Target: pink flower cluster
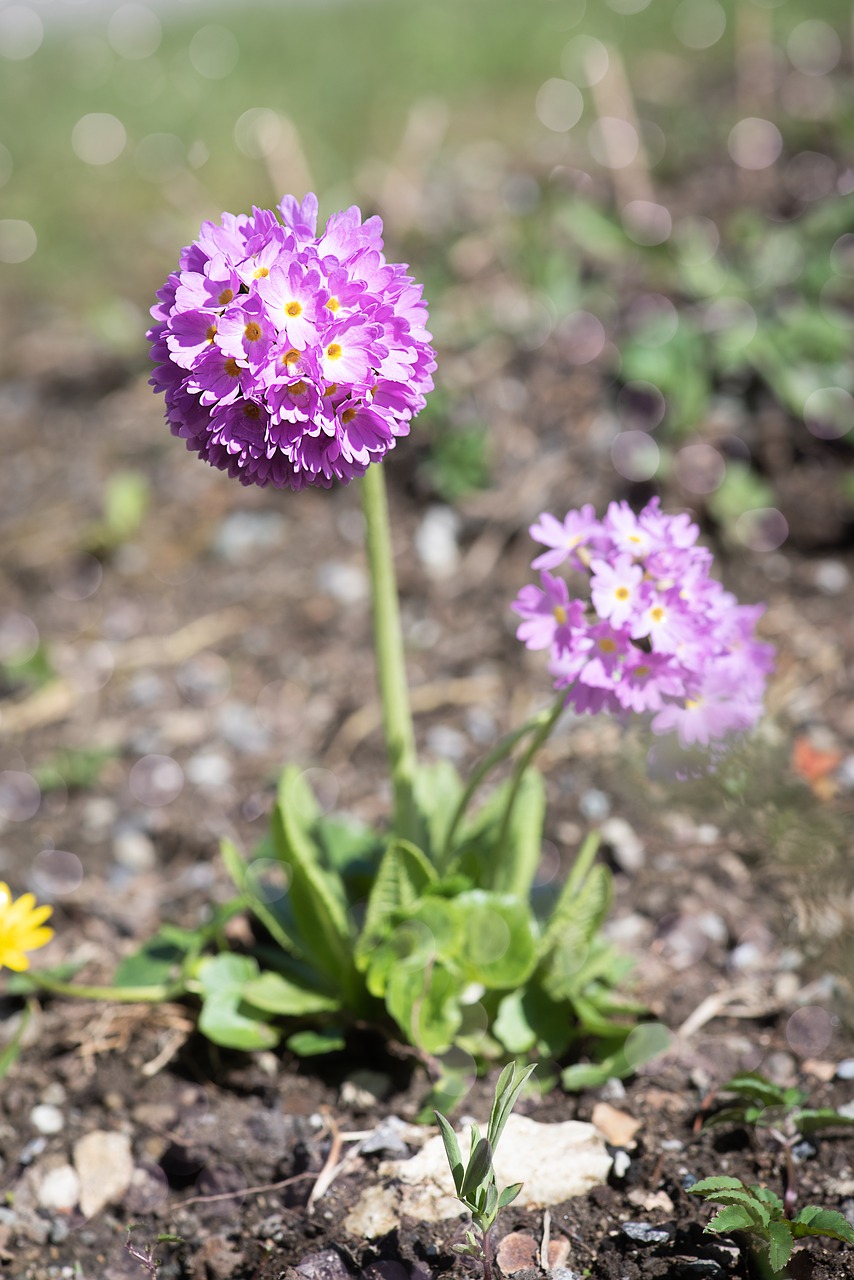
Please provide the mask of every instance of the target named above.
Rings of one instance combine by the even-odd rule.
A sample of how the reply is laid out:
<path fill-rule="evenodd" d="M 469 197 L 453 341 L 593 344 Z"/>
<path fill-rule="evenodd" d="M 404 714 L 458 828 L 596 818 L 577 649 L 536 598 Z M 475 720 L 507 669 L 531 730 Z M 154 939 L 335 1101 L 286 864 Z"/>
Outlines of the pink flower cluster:
<path fill-rule="evenodd" d="M 540 570 L 540 586 L 527 585 L 511 606 L 522 619 L 516 634 L 531 649 L 548 649 L 555 688 L 567 690 L 566 703 L 578 712 L 651 713 L 654 733 L 676 732 L 682 746 L 709 746 L 753 727 L 761 715 L 766 678 L 773 665 L 773 648 L 755 639 L 755 628 L 764 606 L 743 606 L 710 575 L 712 554 L 697 543 L 699 531 L 686 514 L 666 516 L 654 497 L 637 516 L 625 502 L 612 502 L 601 522 L 590 505 L 569 512 L 562 522 L 545 512 L 531 528 L 531 536 L 548 549 L 534 559 L 532 567 Z M 571 597 L 567 581 L 551 572 L 562 564 L 585 578 L 585 597 Z"/>
<path fill-rule="evenodd" d="M 287 195 L 278 206 L 281 222 L 273 211 L 254 209 L 251 216 L 223 214 L 221 223 L 205 222 L 196 241 L 182 252 L 178 271 L 171 274 L 151 312 L 156 322 L 148 334 L 157 368 L 151 383 L 166 395 L 166 416 L 172 431 L 204 460 L 247 483 L 300 489 L 359 477 L 409 432 L 410 420 L 423 408 L 435 366 L 422 291 L 401 264 L 388 264 L 382 252 L 382 223 L 376 216 L 363 223 L 355 206 L 330 218 L 322 234 L 316 235 L 317 198 L 311 193 L 301 203 Z"/>

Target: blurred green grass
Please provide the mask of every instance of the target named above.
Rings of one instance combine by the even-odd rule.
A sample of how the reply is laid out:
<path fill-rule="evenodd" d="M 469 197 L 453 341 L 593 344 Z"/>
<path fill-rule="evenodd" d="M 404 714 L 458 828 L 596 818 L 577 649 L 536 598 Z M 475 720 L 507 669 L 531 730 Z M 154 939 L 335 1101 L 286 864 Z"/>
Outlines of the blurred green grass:
<path fill-rule="evenodd" d="M 734 2 L 726 0 L 727 32 L 711 49 L 687 50 L 673 32 L 676 2 L 658 0 L 634 15 L 627 0 L 590 4 L 584 14 L 584 0 L 378 0 L 331 0 L 327 3 L 268 3 L 229 8 L 196 6 L 191 14 L 172 8 L 160 15 L 164 28 L 161 46 L 149 59 L 122 59 L 106 41 L 108 14 L 53 30 L 31 59 L 3 62 L 0 89 L 0 140 L 12 156 L 12 174 L 0 193 L 0 217 L 27 220 L 37 233 L 38 249 L 26 262 L 0 265 L 0 291 L 21 305 L 54 301 L 71 314 L 94 314 L 96 326 L 119 344 L 132 315 L 108 306 L 115 298 L 145 308 L 175 260 L 177 247 L 193 237 L 202 218 L 276 201 L 291 174 L 295 190 L 309 175 L 327 212 L 363 194 L 365 165 L 395 161 L 412 107 L 431 99 L 445 105 L 448 124 L 446 145 L 454 147 L 482 138 L 494 139 L 523 160 L 546 132 L 533 113 L 537 87 L 550 77 L 561 76 L 560 51 L 575 34 L 594 35 L 619 49 L 630 74 L 650 53 L 681 57 L 689 70 L 689 98 L 661 108 L 660 124 L 674 141 L 667 164 L 685 165 L 710 145 L 708 87 L 731 80 L 739 23 Z M 235 140 L 235 122 L 254 107 L 271 110 L 293 122 L 310 173 L 306 176 L 292 143 L 280 151 L 278 166 L 244 154 Z M 117 159 L 102 165 L 86 164 L 76 156 L 70 141 L 75 122 L 93 112 L 117 116 L 127 132 L 127 144 Z M 226 27 L 240 46 L 236 68 L 223 79 L 205 79 L 193 66 L 188 49 L 197 30 L 210 23 Z M 740 10 L 753 10 L 779 42 L 816 8 L 806 0 L 789 0 L 775 9 L 744 0 Z M 851 11 L 844 0 L 825 0 L 820 15 L 845 37 Z"/>

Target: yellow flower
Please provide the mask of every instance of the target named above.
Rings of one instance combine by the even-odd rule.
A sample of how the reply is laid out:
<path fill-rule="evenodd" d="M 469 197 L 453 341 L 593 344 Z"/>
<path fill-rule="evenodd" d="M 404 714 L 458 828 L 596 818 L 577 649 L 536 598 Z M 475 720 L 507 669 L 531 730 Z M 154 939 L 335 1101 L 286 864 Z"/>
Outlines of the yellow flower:
<path fill-rule="evenodd" d="M 49 906 L 36 906 L 36 899 L 32 893 L 26 893 L 14 901 L 7 885 L 0 881 L 0 968 L 5 967 L 17 971 L 29 969 L 29 959 L 26 953 L 44 945 L 53 937 L 54 931 L 42 923 L 51 915 L 53 909 Z"/>

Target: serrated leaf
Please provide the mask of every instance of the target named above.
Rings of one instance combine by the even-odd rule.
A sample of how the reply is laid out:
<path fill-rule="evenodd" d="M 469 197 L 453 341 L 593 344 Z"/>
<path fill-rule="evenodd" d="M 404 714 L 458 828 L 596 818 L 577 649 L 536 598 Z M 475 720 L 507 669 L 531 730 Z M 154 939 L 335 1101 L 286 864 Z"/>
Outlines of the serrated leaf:
<path fill-rule="evenodd" d="M 380 863 L 368 902 L 365 919 L 356 947 L 356 957 L 361 969 L 367 968 L 373 949 L 381 942 L 385 941 L 394 927 L 398 913 L 414 906 L 428 887 L 437 881 L 436 873 L 421 850 L 409 842 L 395 839 L 389 845 Z"/>
<path fill-rule="evenodd" d="M 752 1194 L 772 1211 L 772 1216 L 782 1216 L 784 1211 L 783 1201 L 771 1190 L 763 1186 L 751 1184 L 748 1189 Z"/>
<path fill-rule="evenodd" d="M 717 1175 L 702 1179 L 692 1185 L 689 1189 L 689 1193 L 704 1195 L 720 1190 L 747 1190 L 746 1184 L 738 1178 L 728 1175 Z"/>
<path fill-rule="evenodd" d="M 785 1221 L 778 1221 L 771 1224 L 768 1230 L 768 1256 L 770 1265 L 775 1274 L 783 1271 L 791 1255 L 793 1247 L 793 1238 L 789 1223 Z"/>
<path fill-rule="evenodd" d="M 854 1228 L 844 1215 L 837 1211 L 824 1209 L 819 1206 L 810 1205 L 804 1206 L 791 1224 L 794 1235 L 799 1238 L 805 1235 L 824 1235 L 854 1245 Z"/>
<path fill-rule="evenodd" d="M 739 1205 L 732 1205 L 724 1208 L 714 1215 L 706 1226 L 705 1231 L 710 1232 L 729 1233 L 736 1230 L 749 1230 L 755 1225 L 753 1219 L 747 1209 Z"/>

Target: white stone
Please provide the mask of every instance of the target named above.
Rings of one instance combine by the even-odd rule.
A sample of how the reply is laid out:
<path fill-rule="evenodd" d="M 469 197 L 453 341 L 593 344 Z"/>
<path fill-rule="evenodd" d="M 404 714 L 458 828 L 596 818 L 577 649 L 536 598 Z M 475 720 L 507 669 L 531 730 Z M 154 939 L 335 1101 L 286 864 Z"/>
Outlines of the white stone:
<path fill-rule="evenodd" d="M 53 1135 L 61 1132 L 65 1125 L 65 1117 L 62 1111 L 56 1106 L 46 1103 L 42 1103 L 32 1108 L 29 1117 L 30 1121 L 39 1133 L 46 1135 Z"/>
<path fill-rule="evenodd" d="M 435 578 L 444 578 L 452 575 L 459 565 L 459 554 L 458 537 L 460 526 L 459 516 L 451 507 L 433 506 L 426 513 L 415 532 L 414 543 L 417 554 L 428 574 Z"/>
<path fill-rule="evenodd" d="M 524 1184 L 517 1204 L 534 1210 L 554 1205 L 605 1183 L 612 1163 L 603 1137 L 591 1124 L 575 1121 L 546 1125 L 528 1118 L 511 1115 L 500 1140 L 494 1162 L 499 1189 L 518 1181 Z M 355 1237 L 375 1238 L 393 1229 L 403 1215 L 431 1222 L 457 1217 L 463 1210 L 455 1195 L 442 1139 L 438 1136 L 430 1139 L 416 1155 L 408 1160 L 382 1163 L 379 1172 L 385 1183 L 367 1188 L 343 1225 Z M 464 1161 L 468 1152 L 468 1131 L 458 1136 Z"/>
<path fill-rule="evenodd" d="M 63 1164 L 45 1173 L 40 1182 L 37 1193 L 37 1200 L 40 1207 L 57 1212 L 69 1212 L 78 1204 L 81 1187 L 80 1180 L 76 1171 L 71 1165 Z"/>
<path fill-rule="evenodd" d="M 107 1205 L 119 1202 L 131 1184 L 134 1168 L 129 1137 L 124 1133 L 95 1130 L 83 1136 L 74 1145 L 73 1158 L 80 1180 L 80 1209 L 86 1217 L 91 1217 Z"/>

